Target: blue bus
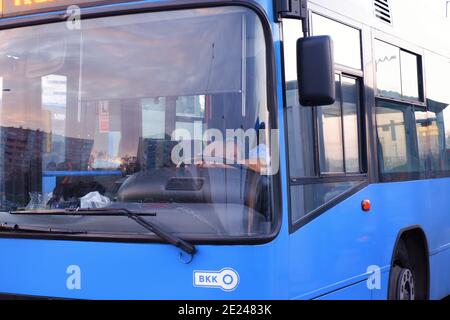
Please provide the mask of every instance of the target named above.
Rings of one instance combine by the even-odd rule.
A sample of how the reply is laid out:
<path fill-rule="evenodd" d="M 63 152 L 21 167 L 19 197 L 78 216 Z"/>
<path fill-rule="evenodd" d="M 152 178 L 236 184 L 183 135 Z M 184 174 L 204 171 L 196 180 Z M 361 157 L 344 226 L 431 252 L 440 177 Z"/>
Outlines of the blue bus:
<path fill-rule="evenodd" d="M 450 294 L 450 44 L 443 36 L 450 26 L 445 17 L 445 1 L 355 0 L 136 0 L 1 0 L 0 27 L 0 297 L 5 298 L 161 299 L 378 299 L 406 300 L 441 299 Z"/>

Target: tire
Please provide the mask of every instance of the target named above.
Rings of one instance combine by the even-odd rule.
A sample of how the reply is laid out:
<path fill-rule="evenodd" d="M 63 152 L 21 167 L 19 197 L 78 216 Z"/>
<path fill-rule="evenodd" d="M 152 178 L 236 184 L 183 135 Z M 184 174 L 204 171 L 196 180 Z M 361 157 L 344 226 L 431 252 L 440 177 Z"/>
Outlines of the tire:
<path fill-rule="evenodd" d="M 394 264 L 391 269 L 389 280 L 389 300 L 415 300 L 419 297 L 423 296 L 422 293 L 417 292 L 417 282 L 421 275 L 417 274 L 417 268 L 411 263 L 406 246 L 404 241 L 400 241 L 397 246 L 397 251 L 394 260 Z"/>
<path fill-rule="evenodd" d="M 413 273 L 410 269 L 397 266 L 394 266 L 391 271 L 390 292 L 390 300 L 415 300 L 416 296 L 414 291 L 416 290 L 414 277 Z"/>

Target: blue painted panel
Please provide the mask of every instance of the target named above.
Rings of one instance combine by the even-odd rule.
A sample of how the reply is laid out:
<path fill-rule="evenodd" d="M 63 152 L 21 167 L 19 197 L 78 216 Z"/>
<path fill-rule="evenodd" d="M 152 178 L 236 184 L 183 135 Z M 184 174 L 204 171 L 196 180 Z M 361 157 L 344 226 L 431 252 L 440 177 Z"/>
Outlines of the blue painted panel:
<path fill-rule="evenodd" d="M 371 185 L 336 206 L 299 230 L 290 237 L 289 251 L 290 267 L 290 296 L 297 298 L 313 298 L 344 286 L 352 285 L 367 276 L 368 267 L 374 265 L 381 267 L 384 273 L 388 271 L 395 242 L 399 231 L 406 227 L 417 225 L 421 226 L 427 236 L 430 252 L 436 252 L 439 248 L 443 249 L 438 254 L 442 258 L 433 258 L 436 262 L 431 264 L 431 275 L 436 278 L 431 282 L 431 297 L 441 297 L 449 293 L 450 278 L 442 270 L 450 268 L 449 261 L 447 257 L 450 240 L 450 222 L 448 192 L 450 188 L 450 179 L 428 180 Z M 368 214 L 361 211 L 360 204 L 363 199 L 371 199 L 372 209 Z M 381 293 L 377 297 L 387 296 L 387 281 Z"/>
<path fill-rule="evenodd" d="M 371 300 L 371 290 L 368 289 L 365 280 L 359 283 L 333 292 L 320 297 L 315 300 Z"/>
<path fill-rule="evenodd" d="M 450 248 L 447 248 L 430 257 L 430 285 L 432 289 L 430 293 L 430 299 L 441 299 L 449 295 L 450 295 L 450 282 L 449 278 L 450 262 Z"/>
<path fill-rule="evenodd" d="M 169 245 L 151 244 L 126 244 L 36 240 L 0 239 L 3 258 L 0 258 L 0 292 L 61 297 L 99 299 L 217 299 L 240 298 L 244 299 L 257 298 L 263 299 L 272 298 L 287 298 L 275 277 L 273 262 L 277 261 L 278 255 L 273 248 L 276 244 L 261 246 L 201 246 L 198 253 L 190 264 L 184 264 L 179 259 L 179 250 Z M 219 271 L 224 268 L 233 268 L 239 275 L 239 284 L 234 291 L 227 292 L 219 288 L 202 288 L 193 286 L 193 275 L 195 270 Z M 66 272 L 68 267 L 73 265 L 80 266 L 80 289 L 69 290 L 66 283 L 72 276 Z"/>
<path fill-rule="evenodd" d="M 371 290 L 372 294 L 371 299 L 374 300 L 387 300 L 388 298 L 388 290 L 390 270 L 389 268 L 385 268 L 385 269 L 381 274 L 381 284 L 379 289 L 375 288 L 376 289 Z"/>

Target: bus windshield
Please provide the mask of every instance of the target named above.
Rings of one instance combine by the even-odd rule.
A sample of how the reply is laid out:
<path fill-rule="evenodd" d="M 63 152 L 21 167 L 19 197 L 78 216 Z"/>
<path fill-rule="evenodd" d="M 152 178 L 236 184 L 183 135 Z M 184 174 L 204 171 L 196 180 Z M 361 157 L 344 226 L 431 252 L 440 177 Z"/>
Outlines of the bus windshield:
<path fill-rule="evenodd" d="M 81 20 L 79 25 L 63 22 L 2 30 L 0 34 L 0 211 L 0 220 L 36 225 L 52 223 L 56 226 L 76 224 L 76 229 L 109 233 L 146 233 L 140 226 L 116 215 L 96 217 L 49 216 L 41 213 L 67 209 L 122 208 L 139 212 L 153 212 L 144 217 L 162 225 L 173 233 L 191 237 L 244 237 L 269 235 L 275 230 L 273 181 L 277 175 L 277 155 L 267 96 L 266 45 L 261 21 L 253 11 L 246 8 L 229 6 L 222 7 L 143 13 Z"/>

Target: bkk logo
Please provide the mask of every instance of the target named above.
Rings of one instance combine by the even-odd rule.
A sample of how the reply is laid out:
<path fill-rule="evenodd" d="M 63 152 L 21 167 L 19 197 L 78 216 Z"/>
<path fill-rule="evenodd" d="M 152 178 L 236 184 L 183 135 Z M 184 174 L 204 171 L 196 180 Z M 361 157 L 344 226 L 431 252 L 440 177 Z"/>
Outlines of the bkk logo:
<path fill-rule="evenodd" d="M 234 270 L 230 268 L 225 268 L 219 271 L 194 271 L 193 276 L 193 283 L 195 287 L 219 288 L 225 291 L 231 291 L 235 290 L 239 283 L 239 277 L 238 273 Z"/>

